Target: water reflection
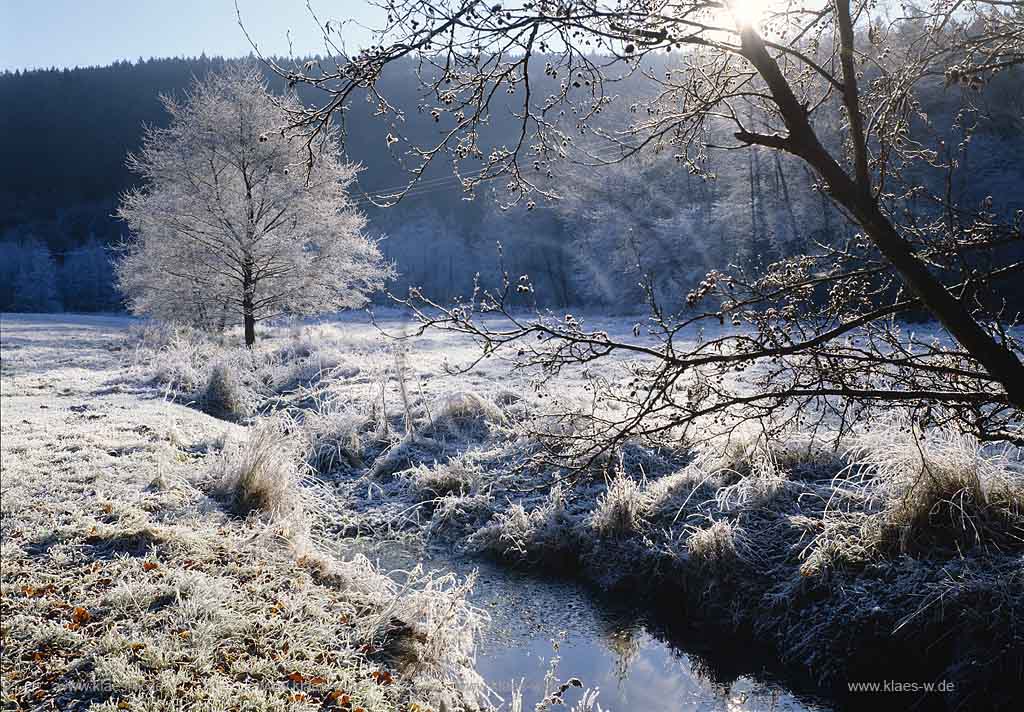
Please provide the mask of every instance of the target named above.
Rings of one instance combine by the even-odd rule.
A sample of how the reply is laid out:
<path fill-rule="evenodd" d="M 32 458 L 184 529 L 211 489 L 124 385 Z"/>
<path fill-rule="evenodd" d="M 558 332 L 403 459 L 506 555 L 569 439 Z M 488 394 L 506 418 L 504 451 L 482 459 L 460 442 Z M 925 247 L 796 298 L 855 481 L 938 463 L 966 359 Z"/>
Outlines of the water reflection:
<path fill-rule="evenodd" d="M 485 641 L 478 659 L 478 669 L 504 696 L 511 688 L 513 680 L 523 680 L 524 709 L 529 709 L 544 696 L 543 678 L 552 656 L 557 656 L 559 676 L 563 680 L 570 676 L 580 677 L 586 687 L 599 687 L 601 706 L 607 710 L 820 710 L 826 707 L 794 695 L 774 683 L 761 681 L 745 675 L 723 681 L 721 672 L 700 656 L 681 652 L 637 624 L 624 623 L 622 628 L 597 632 L 583 616 L 578 621 L 565 620 L 571 631 L 555 650 L 550 640 L 540 635 L 520 635 L 511 646 L 507 638 L 501 645 L 496 637 Z M 566 694 L 566 701 L 571 704 L 575 698 L 571 692 Z"/>
<path fill-rule="evenodd" d="M 804 711 L 829 709 L 819 700 L 796 695 L 764 673 L 744 651 L 722 651 L 720 641 L 692 640 L 682 641 L 642 617 L 634 601 L 597 599 L 589 589 L 576 583 L 516 572 L 476 560 L 468 560 L 441 552 L 429 554 L 396 549 L 393 544 L 362 551 L 386 568 L 409 568 L 418 561 L 428 567 L 465 575 L 476 568 L 479 576 L 472 597 L 474 604 L 488 611 L 492 620 L 478 648 L 477 668 L 489 685 L 507 701 L 514 686 L 522 684 L 525 710 L 532 710 L 544 694 L 544 678 L 553 658 L 557 657 L 557 676 L 561 681 L 577 676 L 587 688 L 600 688 L 599 702 L 606 711 L 719 710 L 752 712 L 761 710 Z M 564 694 L 569 710 L 579 697 L 580 691 L 574 688 Z"/>

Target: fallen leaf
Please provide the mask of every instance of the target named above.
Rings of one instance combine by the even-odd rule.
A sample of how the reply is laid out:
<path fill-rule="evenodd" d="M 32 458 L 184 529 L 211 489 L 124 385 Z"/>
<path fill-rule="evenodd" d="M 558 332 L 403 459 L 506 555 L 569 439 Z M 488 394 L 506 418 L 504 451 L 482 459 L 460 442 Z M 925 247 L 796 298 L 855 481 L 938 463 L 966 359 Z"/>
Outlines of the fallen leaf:
<path fill-rule="evenodd" d="M 287 677 L 287 679 L 296 684 L 303 684 L 305 681 L 304 675 L 296 671 L 291 673 Z"/>
<path fill-rule="evenodd" d="M 72 619 L 74 623 L 81 625 L 90 621 L 92 617 L 90 613 L 84 607 L 75 607 L 73 611 Z"/>
<path fill-rule="evenodd" d="M 325 701 L 329 701 L 340 707 L 349 707 L 351 703 L 351 696 L 341 690 L 335 689 L 326 696 Z"/>
<path fill-rule="evenodd" d="M 144 571 L 151 571 L 159 568 L 159 564 L 156 562 L 147 561 L 143 563 L 143 567 Z"/>

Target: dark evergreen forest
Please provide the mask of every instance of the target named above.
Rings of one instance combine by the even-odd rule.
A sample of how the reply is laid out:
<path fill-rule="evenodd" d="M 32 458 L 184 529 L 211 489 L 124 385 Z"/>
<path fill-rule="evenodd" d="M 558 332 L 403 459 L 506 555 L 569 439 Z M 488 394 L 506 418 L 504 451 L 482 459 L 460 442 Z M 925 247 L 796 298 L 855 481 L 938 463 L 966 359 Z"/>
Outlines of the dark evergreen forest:
<path fill-rule="evenodd" d="M 372 115 L 371 106 L 356 100 L 344 118 L 349 157 L 363 165 L 357 198 L 388 257 L 400 271 L 393 292 L 421 284 L 430 295 L 443 300 L 468 292 L 477 273 L 494 275 L 500 263 L 513 274 L 530 274 L 540 305 L 629 310 L 644 298 L 637 283 L 646 278 L 665 302 L 678 304 L 708 270 L 753 265 L 847 239 L 854 231 L 823 195 L 810 189 L 813 181 L 802 166 L 768 151 L 712 152 L 708 165 L 713 181 L 690 175 L 669 156 L 654 154 L 597 171 L 568 166 L 550 179 L 562 201 L 500 209 L 500 192 L 465 197 L 444 158 L 426 172 L 423 183 L 396 207 L 381 210 L 367 198 L 408 181 L 401 151 L 389 149 L 386 137 L 391 127 Z M 134 177 L 125 167 L 125 155 L 139 146 L 144 124 L 161 125 L 166 119 L 158 96 L 184 92 L 193 78 L 221 68 L 226 60 L 206 56 L 117 63 L 106 67 L 5 72 L 0 78 L 0 309 L 27 311 L 110 311 L 122 308 L 110 268 L 127 228 L 113 217 L 120 194 L 132 186 Z M 991 198 L 993 211 L 1010 213 L 1019 207 L 1024 177 L 1024 71 L 1004 72 L 970 100 L 978 108 L 950 121 L 965 105 L 961 87 L 945 87 L 940 78 L 925 94 L 921 114 L 932 117 L 936 126 L 956 125 L 957 134 L 943 137 L 957 152 L 958 171 L 952 175 L 951 194 L 957 203 L 973 207 Z M 413 142 L 434 138 L 437 128 L 420 110 L 419 84 L 411 64 L 391 68 L 383 83 L 407 114 L 400 130 Z M 510 113 L 495 111 L 486 141 L 495 146 L 509 141 L 517 128 Z M 945 174 L 907 176 L 940 191 Z M 276 91 L 285 90 L 278 77 L 269 77 Z"/>

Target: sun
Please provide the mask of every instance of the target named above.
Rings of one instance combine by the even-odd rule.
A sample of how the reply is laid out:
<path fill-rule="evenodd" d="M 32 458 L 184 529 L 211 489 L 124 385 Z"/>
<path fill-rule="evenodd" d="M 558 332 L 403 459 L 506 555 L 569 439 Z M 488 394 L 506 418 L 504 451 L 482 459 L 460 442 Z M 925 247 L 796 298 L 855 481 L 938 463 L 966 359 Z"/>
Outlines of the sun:
<path fill-rule="evenodd" d="M 730 10 L 736 22 L 739 27 L 754 26 L 758 25 L 763 18 L 767 10 L 771 0 L 728 0 Z"/>

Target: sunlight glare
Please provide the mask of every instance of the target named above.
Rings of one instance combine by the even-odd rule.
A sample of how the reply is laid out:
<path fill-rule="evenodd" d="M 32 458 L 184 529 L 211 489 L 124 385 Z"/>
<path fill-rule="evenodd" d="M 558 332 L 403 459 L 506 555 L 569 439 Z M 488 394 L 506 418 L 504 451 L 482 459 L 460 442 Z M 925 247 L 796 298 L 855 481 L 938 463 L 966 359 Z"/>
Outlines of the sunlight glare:
<path fill-rule="evenodd" d="M 748 26 L 757 26 L 764 16 L 769 0 L 730 0 L 730 9 L 738 27 L 741 28 Z"/>

